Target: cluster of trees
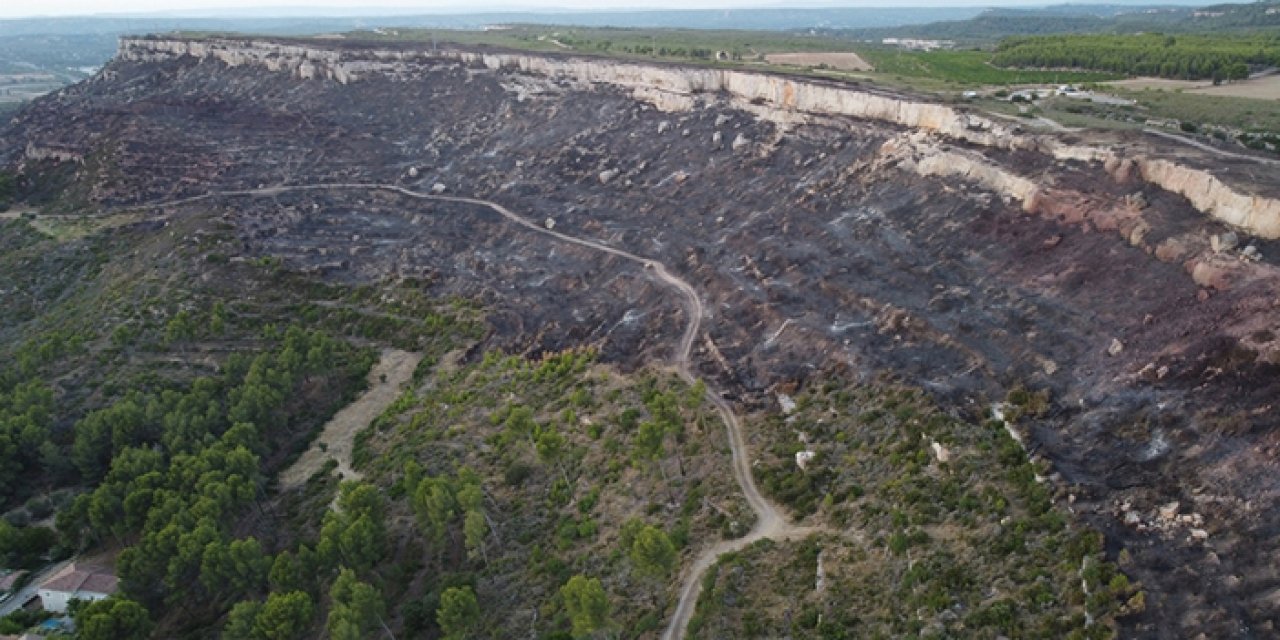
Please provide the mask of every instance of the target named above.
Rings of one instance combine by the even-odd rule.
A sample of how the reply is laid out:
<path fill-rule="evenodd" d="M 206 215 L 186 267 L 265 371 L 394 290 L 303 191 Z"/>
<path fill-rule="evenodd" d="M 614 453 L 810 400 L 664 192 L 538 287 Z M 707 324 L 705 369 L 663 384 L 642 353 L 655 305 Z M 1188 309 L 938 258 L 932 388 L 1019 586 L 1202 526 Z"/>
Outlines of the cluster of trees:
<path fill-rule="evenodd" d="M 113 597 L 103 600 L 84 603 L 73 603 L 77 605 L 71 612 L 77 623 L 77 637 L 83 640 L 144 640 L 150 637 L 153 627 L 148 611 L 138 603 L 121 597 Z"/>
<path fill-rule="evenodd" d="M 1280 36 L 1229 36 L 1145 34 L 1141 35 L 1062 35 L 1008 38 L 1000 44 L 991 63 L 1001 66 L 1013 67 L 1085 69 L 1135 75 L 1188 79 L 1237 80 L 1247 78 L 1251 65 L 1280 65 Z"/>
<path fill-rule="evenodd" d="M 37 475 L 47 466 L 58 466 L 60 457 L 56 447 L 48 440 L 53 412 L 53 391 L 38 380 L 31 380 L 6 389 L 0 386 L 0 505 L 4 505 L 18 494 L 18 488 L 23 485 L 21 478 Z"/>
<path fill-rule="evenodd" d="M 1056 508 L 1050 484 L 1036 481 L 1049 471 L 1031 459 L 999 420 L 973 426 L 945 413 L 920 389 L 872 384 L 846 384 L 834 378 L 820 388 L 814 384 L 797 397 L 798 411 L 786 417 L 779 412 L 760 433 L 772 434 L 773 446 L 761 448 L 760 484 L 801 515 L 812 513 L 838 527 L 855 526 L 869 532 L 871 543 L 884 551 L 859 562 L 856 579 L 832 578 L 825 597 L 856 604 L 857 628 L 863 635 L 897 637 L 921 633 L 911 617 L 918 611 L 965 611 L 960 622 L 944 624 L 944 632 L 1031 637 L 1106 637 L 1111 619 L 1141 610 L 1143 597 L 1103 558 L 1099 535 L 1071 522 L 1064 510 Z M 1047 392 L 1016 388 L 1007 397 L 1005 418 L 1030 420 L 1047 414 L 1053 405 Z M 754 607 L 767 606 L 756 593 L 731 608 L 721 594 L 713 592 L 717 609 L 731 609 L 708 635 L 735 635 L 732 626 Z M 980 540 L 931 535 L 939 525 L 978 530 L 992 525 L 995 533 Z M 1003 598 L 993 601 L 985 587 L 995 580 L 1012 580 Z M 802 471 L 794 462 L 800 446 L 819 453 Z M 806 444 L 787 436 L 797 429 L 810 436 Z M 795 573 L 802 580 L 812 579 L 812 569 Z M 935 442 L 949 453 L 940 457 L 933 447 Z M 722 582 L 732 589 L 742 578 Z M 1086 614 L 1097 622 L 1085 625 Z M 1081 570 L 1096 565 L 1088 576 Z"/>
<path fill-rule="evenodd" d="M 612 632 L 642 633 L 659 625 L 682 548 L 688 540 L 691 514 L 704 506 L 698 476 L 677 478 L 677 457 L 693 453 L 691 438 L 706 428 L 705 385 L 682 386 L 673 378 L 645 375 L 628 388 L 609 384 L 608 378 L 589 366 L 594 355 L 588 351 L 567 351 L 530 359 L 489 352 L 479 364 L 441 377 L 428 394 L 403 396 L 378 420 L 364 444 L 368 466 L 359 467 L 371 478 L 394 481 L 387 494 L 403 500 L 420 536 L 388 552 L 402 564 L 422 562 L 413 574 L 431 577 L 426 582 L 388 576 L 382 585 L 413 584 L 397 599 L 406 634 L 483 637 L 529 628 L 552 637 L 609 637 Z M 607 497 L 608 485 L 626 477 L 644 484 L 622 490 L 649 513 L 626 524 L 619 543 L 601 533 L 600 514 L 619 514 L 618 500 Z M 518 618 L 488 619 L 476 613 L 498 605 L 518 612 Z M 671 475 L 671 499 L 655 496 L 647 506 L 640 495 L 666 492 L 658 475 Z M 645 606 L 615 609 L 611 601 L 634 603 L 643 598 Z M 663 509 L 662 504 L 684 504 L 679 518 Z"/>
<path fill-rule="evenodd" d="M 33 569 L 39 566 L 43 558 L 58 541 L 54 531 L 46 527 L 15 527 L 5 520 L 0 520 L 0 567 L 16 569 Z"/>
<path fill-rule="evenodd" d="M 246 594 L 262 591 L 276 572 L 276 564 L 255 538 L 233 539 L 231 528 L 249 508 L 261 508 L 260 499 L 265 480 L 263 455 L 287 441 L 296 430 L 297 410 L 291 405 L 300 388 L 338 374 L 355 380 L 357 372 L 341 365 L 362 360 L 351 356 L 354 349 L 323 334 L 290 327 L 276 350 L 251 358 L 231 357 L 220 376 L 196 379 L 187 389 L 128 393 L 110 405 L 86 415 L 75 425 L 71 459 L 82 478 L 97 488 L 79 496 L 57 516 L 57 528 L 64 545 L 80 548 L 108 538 L 126 547 L 117 561 L 123 596 L 85 613 L 109 629 L 116 611 L 134 616 L 139 608 L 156 612 L 175 606 L 189 612 L 192 603 L 203 603 L 213 612 Z M 284 628 L 301 607 L 300 598 L 285 593 L 263 606 L 263 628 Z M 262 637 L 289 637 L 267 630 Z M 324 548 L 349 548 L 336 544 Z"/>
<path fill-rule="evenodd" d="M 410 463 L 406 470 L 405 480 L 406 486 L 414 487 L 411 499 L 414 512 L 427 540 L 437 549 L 443 550 L 445 537 L 455 523 L 460 522 L 468 558 L 488 560 L 484 545 L 490 529 L 484 507 L 484 494 L 478 474 L 467 468 L 460 469 L 454 477 L 425 475 L 415 463 Z"/>
<path fill-rule="evenodd" d="M 332 578 L 328 591 L 328 615 L 324 622 L 330 638 L 345 640 L 372 637 L 386 626 L 386 604 L 379 590 L 360 578 L 371 575 L 386 555 L 386 502 L 378 488 L 366 483 L 349 482 L 341 486 L 336 509 L 326 513 L 320 536 L 314 547 L 302 544 L 271 557 L 261 553 L 253 539 L 233 541 L 224 548 L 216 544 L 206 545 L 201 579 L 234 584 L 222 592 L 248 597 L 232 606 L 221 636 L 230 640 L 289 640 L 310 636 L 317 612 L 322 610 L 324 586 Z"/>
<path fill-rule="evenodd" d="M 562 35 L 557 39 L 565 45 L 581 49 L 593 48 L 602 52 L 616 51 L 636 55 L 654 56 L 687 59 L 710 60 L 715 57 L 716 51 L 706 47 L 679 44 L 674 42 L 665 43 L 660 45 L 655 42 L 650 43 L 634 44 L 629 42 L 620 44 L 609 39 L 595 40 L 585 37 L 576 37 L 569 35 Z M 741 53 L 736 50 L 730 53 L 734 60 L 741 60 Z"/>
<path fill-rule="evenodd" d="M 53 331 L 22 343 L 11 354 L 10 366 L 0 368 L 0 511 L 9 509 L 15 502 L 27 498 L 38 483 L 29 481 L 35 478 L 56 481 L 64 479 L 67 468 L 65 450 L 54 442 L 53 425 L 55 417 L 54 391 L 36 376 L 43 365 L 79 350 L 85 337 L 71 332 Z"/>
<path fill-rule="evenodd" d="M 675 454 L 680 476 L 684 476 L 684 462 L 680 450 L 685 438 L 686 419 L 681 410 L 692 411 L 702 403 L 706 386 L 700 381 L 688 389 L 684 397 L 673 391 L 664 391 L 652 386 L 644 390 L 643 399 L 651 419 L 639 423 L 634 438 L 634 454 L 637 460 L 656 465 L 666 485 L 670 483 L 663 461 Z M 667 448 L 670 443 L 670 454 Z"/>
<path fill-rule="evenodd" d="M 16 189 L 16 181 L 13 175 L 6 172 L 0 171 L 0 211 L 4 211 L 9 208 Z"/>

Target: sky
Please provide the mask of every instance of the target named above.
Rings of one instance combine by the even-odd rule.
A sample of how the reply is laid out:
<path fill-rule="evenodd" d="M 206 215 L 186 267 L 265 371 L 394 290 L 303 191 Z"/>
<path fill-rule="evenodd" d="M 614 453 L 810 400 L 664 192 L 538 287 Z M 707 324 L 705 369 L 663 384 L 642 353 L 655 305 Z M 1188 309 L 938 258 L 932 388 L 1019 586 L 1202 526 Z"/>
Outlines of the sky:
<path fill-rule="evenodd" d="M 340 9 L 342 14 L 351 15 L 366 11 L 370 13 L 386 13 L 388 9 L 406 13 L 469 13 L 494 10 L 585 9 L 713 9 L 775 7 L 871 7 L 900 8 L 906 6 L 983 6 L 1029 4 L 1048 4 L 1055 0 L 909 0 L 815 0 L 800 2 L 781 0 L 466 0 L 377 0 L 363 3 L 351 0 L 43 0 L 36 2 L 17 0 L 0 0 L 0 17 L 12 18 L 17 17 L 180 12 L 184 14 L 244 10 L 259 16 L 270 13 L 270 8 L 282 8 L 295 15 L 301 10 L 315 11 L 317 15 Z"/>

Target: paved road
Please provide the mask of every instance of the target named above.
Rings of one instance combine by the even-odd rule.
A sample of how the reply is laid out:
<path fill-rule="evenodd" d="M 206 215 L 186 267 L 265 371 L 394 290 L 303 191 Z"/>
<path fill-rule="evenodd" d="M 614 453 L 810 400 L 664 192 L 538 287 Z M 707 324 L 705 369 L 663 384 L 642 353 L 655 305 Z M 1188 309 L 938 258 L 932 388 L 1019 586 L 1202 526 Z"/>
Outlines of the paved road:
<path fill-rule="evenodd" d="M 700 296 L 690 284 L 672 273 L 665 264 L 592 240 L 577 237 L 546 228 L 494 202 L 472 198 L 422 193 L 396 185 L 369 183 L 331 183 L 322 184 L 273 187 L 248 190 L 213 192 L 193 197 L 136 207 L 138 209 L 177 206 L 222 197 L 266 197 L 301 191 L 376 190 L 393 192 L 419 200 L 468 204 L 490 209 L 511 222 L 531 231 L 571 244 L 603 252 L 639 264 L 656 279 L 679 293 L 688 322 L 671 359 L 680 377 L 689 384 L 697 382 L 691 367 L 691 355 L 705 312 Z M 721 554 L 741 549 L 760 539 L 793 539 L 805 537 L 817 530 L 793 526 L 771 502 L 761 494 L 755 484 L 740 421 L 730 404 L 708 383 L 706 399 L 715 406 L 725 426 L 731 451 L 734 476 L 757 520 L 753 529 L 743 538 L 720 542 L 702 550 L 682 577 L 682 588 L 677 607 L 663 635 L 663 640 L 679 640 L 683 638 L 700 593 L 702 576 Z"/>

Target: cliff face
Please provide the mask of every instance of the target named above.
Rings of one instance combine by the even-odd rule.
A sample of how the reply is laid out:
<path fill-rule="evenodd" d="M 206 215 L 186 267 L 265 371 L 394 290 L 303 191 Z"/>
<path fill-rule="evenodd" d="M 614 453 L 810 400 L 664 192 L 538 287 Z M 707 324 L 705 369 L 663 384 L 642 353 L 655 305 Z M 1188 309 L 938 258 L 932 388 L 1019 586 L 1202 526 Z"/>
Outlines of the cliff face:
<path fill-rule="evenodd" d="M 481 53 L 448 49 L 439 51 L 367 48 L 355 49 L 254 40 L 218 39 L 203 40 L 136 38 L 122 39 L 119 58 L 130 61 L 157 61 L 185 56 L 215 60 L 232 67 L 250 65 L 293 74 L 302 79 L 323 78 L 346 84 L 377 74 L 398 78 L 413 77 L 442 62 L 457 61 L 494 70 L 509 70 L 573 83 L 583 88 L 598 85 L 626 88 L 637 98 L 670 112 L 691 110 L 708 99 L 727 96 L 739 106 L 784 127 L 805 116 L 838 116 L 880 121 L 981 146 L 1010 150 L 1035 150 L 1058 160 L 1075 160 L 1136 169 L 1112 175 L 1122 181 L 1135 174 L 1155 186 L 1186 197 L 1199 211 L 1248 233 L 1269 239 L 1280 239 L 1280 199 L 1251 194 L 1243 187 L 1228 184 L 1207 170 L 1156 157 L 1096 146 L 1064 143 L 1051 136 L 1023 134 L 1018 127 L 949 107 L 846 85 L 735 70 L 666 66 L 598 59 L 511 53 Z M 1020 188 L 1006 195 L 1021 199 L 1027 194 L 1019 181 L 1005 181 Z M 990 174 L 995 169 L 982 169 L 977 173 Z"/>

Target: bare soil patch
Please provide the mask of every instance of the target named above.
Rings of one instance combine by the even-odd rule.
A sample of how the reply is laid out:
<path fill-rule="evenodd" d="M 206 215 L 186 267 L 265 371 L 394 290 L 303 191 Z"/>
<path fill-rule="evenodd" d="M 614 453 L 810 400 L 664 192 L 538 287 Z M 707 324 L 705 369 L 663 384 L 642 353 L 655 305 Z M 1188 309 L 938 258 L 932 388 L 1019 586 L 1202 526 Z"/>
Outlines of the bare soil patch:
<path fill-rule="evenodd" d="M 1115 87 L 1133 90 L 1157 90 L 1176 91 L 1181 90 L 1192 94 L 1238 97 L 1271 100 L 1280 100 L 1280 74 L 1269 75 L 1242 81 L 1224 83 L 1217 86 L 1206 80 L 1193 81 L 1145 77 L 1122 80 L 1105 83 Z"/>
<path fill-rule="evenodd" d="M 1240 97 L 1268 100 L 1280 100 L 1280 73 L 1240 82 L 1225 83 L 1218 86 L 1209 86 L 1195 89 L 1190 92 L 1205 95 Z"/>
<path fill-rule="evenodd" d="M 1134 90 L 1156 89 L 1171 90 L 1188 90 L 1200 88 L 1206 86 L 1212 86 L 1211 82 L 1205 81 L 1193 81 L 1147 77 L 1134 78 L 1104 83 L 1119 88 Z"/>
<path fill-rule="evenodd" d="M 369 389 L 356 400 L 341 410 L 325 425 L 319 438 L 294 464 L 280 474 L 280 487 L 287 490 L 302 485 L 330 459 L 338 461 L 337 470 L 344 479 L 357 479 L 362 476 L 351 467 L 355 434 L 366 427 L 395 401 L 404 385 L 411 380 L 414 371 L 423 355 L 389 348 L 382 352 L 380 360 L 369 373 Z"/>
<path fill-rule="evenodd" d="M 871 71 L 875 68 L 855 53 L 849 52 L 831 52 L 827 53 L 783 53 L 766 55 L 766 61 L 773 64 L 808 67 L 818 67 L 823 65 L 833 69 L 848 71 Z"/>

